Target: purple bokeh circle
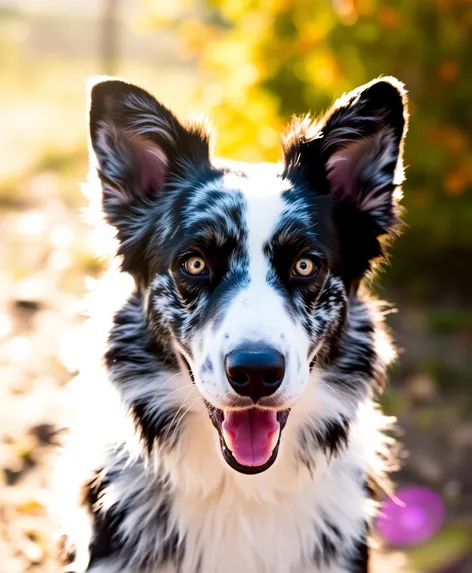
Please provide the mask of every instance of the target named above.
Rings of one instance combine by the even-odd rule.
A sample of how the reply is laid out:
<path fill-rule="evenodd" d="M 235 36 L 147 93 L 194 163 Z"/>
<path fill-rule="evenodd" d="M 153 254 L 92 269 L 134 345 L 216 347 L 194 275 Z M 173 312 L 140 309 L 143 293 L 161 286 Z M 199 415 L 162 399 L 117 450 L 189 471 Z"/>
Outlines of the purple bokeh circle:
<path fill-rule="evenodd" d="M 398 490 L 393 499 L 389 499 L 382 505 L 380 514 L 377 520 L 377 529 L 379 533 L 386 541 L 395 546 L 412 546 L 425 541 L 433 536 L 443 524 L 445 516 L 445 506 L 441 497 L 429 489 L 420 487 L 411 487 Z"/>

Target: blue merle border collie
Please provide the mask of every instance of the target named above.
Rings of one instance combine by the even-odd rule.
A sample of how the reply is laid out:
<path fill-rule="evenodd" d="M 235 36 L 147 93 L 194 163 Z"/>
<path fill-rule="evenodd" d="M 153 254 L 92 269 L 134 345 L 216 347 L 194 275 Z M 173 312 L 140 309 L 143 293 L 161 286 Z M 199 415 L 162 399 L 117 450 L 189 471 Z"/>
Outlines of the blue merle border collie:
<path fill-rule="evenodd" d="M 78 528 L 73 571 L 99 573 L 366 573 L 369 559 L 369 528 L 376 506 L 374 490 L 386 481 L 390 447 L 384 434 L 386 422 L 374 403 L 374 393 L 384 386 L 386 369 L 396 352 L 384 330 L 381 306 L 367 295 L 361 284 L 384 253 L 385 240 L 398 232 L 403 143 L 407 123 L 406 94 L 401 82 L 386 76 L 343 95 L 321 119 L 295 119 L 283 139 L 283 159 L 280 164 L 250 164 L 213 160 L 210 151 L 210 129 L 203 123 L 183 123 L 145 90 L 115 78 L 101 78 L 90 90 L 90 141 L 93 175 L 100 190 L 104 219 L 115 229 L 121 272 L 132 278 L 132 290 L 112 314 L 103 354 L 81 373 L 83 388 L 91 386 L 90 407 L 99 413 L 97 424 L 86 418 L 89 439 L 77 455 L 84 462 L 77 514 L 70 518 Z M 115 289 L 111 280 L 102 305 Z"/>

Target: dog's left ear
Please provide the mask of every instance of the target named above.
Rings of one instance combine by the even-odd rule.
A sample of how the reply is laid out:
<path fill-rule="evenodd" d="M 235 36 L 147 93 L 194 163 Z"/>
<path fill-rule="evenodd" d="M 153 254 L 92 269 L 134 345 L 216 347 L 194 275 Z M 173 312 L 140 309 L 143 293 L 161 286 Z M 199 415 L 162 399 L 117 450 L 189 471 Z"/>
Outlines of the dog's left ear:
<path fill-rule="evenodd" d="M 403 182 L 403 167 L 402 163 L 403 141 L 407 126 L 407 99 L 404 87 L 396 78 L 388 77 L 373 81 L 341 97 L 327 114 L 318 122 L 295 121 L 285 143 L 285 156 L 286 172 L 299 168 L 319 182 L 319 168 L 323 169 L 329 183 L 329 190 L 338 203 L 345 202 L 357 207 L 361 212 L 372 215 L 380 233 L 388 231 L 395 222 L 392 199 L 393 190 Z"/>
<path fill-rule="evenodd" d="M 393 230 L 398 222 L 395 194 L 403 180 L 403 141 L 407 127 L 407 96 L 403 85 L 396 78 L 386 77 L 371 82 L 341 97 L 327 114 L 318 121 L 295 120 L 284 143 L 285 159 L 285 176 L 290 178 L 302 174 L 304 179 L 315 191 L 331 194 L 334 200 L 335 212 L 343 227 L 350 235 L 348 248 L 359 247 L 358 251 L 363 250 L 367 261 L 358 263 L 351 273 L 360 277 L 369 267 L 369 261 L 382 253 L 376 238 Z M 354 253 L 348 253 L 351 260 Z"/>

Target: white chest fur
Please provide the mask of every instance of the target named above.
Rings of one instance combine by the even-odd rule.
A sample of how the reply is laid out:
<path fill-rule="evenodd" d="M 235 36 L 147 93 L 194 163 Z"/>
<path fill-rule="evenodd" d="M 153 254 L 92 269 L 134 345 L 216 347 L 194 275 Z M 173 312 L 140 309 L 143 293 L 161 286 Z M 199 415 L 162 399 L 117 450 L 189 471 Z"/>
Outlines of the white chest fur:
<path fill-rule="evenodd" d="M 191 500 L 185 496 L 176 497 L 176 507 L 182 529 L 186 531 L 185 554 L 181 573 L 193 573 L 196 561 L 201 563 L 200 571 L 207 573 L 238 573 L 245 571 L 264 573 L 295 573 L 313 571 L 328 571 L 321 559 L 316 567 L 316 555 L 322 554 L 326 538 L 338 547 L 344 542 L 343 551 L 349 548 L 362 530 L 363 521 L 365 517 L 365 496 L 361 484 L 349 474 L 352 469 L 342 465 L 330 471 L 326 468 L 313 480 L 307 475 L 291 476 L 293 491 L 288 495 L 283 484 L 279 495 L 275 495 L 270 502 L 244 495 L 236 484 L 228 480 L 222 483 L 221 489 L 205 500 Z M 254 476 L 243 476 L 250 480 Z"/>

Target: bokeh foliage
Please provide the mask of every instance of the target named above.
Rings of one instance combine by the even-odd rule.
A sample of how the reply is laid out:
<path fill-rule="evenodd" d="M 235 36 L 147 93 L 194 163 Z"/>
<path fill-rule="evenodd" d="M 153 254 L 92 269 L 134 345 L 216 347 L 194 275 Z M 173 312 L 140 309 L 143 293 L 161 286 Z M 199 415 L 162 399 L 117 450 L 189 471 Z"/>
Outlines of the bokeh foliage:
<path fill-rule="evenodd" d="M 379 75 L 394 75 L 406 84 L 410 95 L 411 122 L 405 156 L 408 180 L 405 191 L 406 220 L 410 230 L 400 246 L 408 273 L 422 259 L 425 273 L 434 272 L 438 257 L 462 257 L 464 252 L 470 254 L 472 238 L 472 3 L 467 0 L 283 0 L 217 0 L 172 2 L 172 9 L 163 12 L 162 4 L 146 0 L 154 27 L 174 25 L 181 35 L 183 55 L 198 62 L 201 80 L 200 96 L 218 128 L 217 152 L 250 161 L 273 160 L 280 156 L 279 133 L 291 115 L 326 109 L 336 96 Z"/>

